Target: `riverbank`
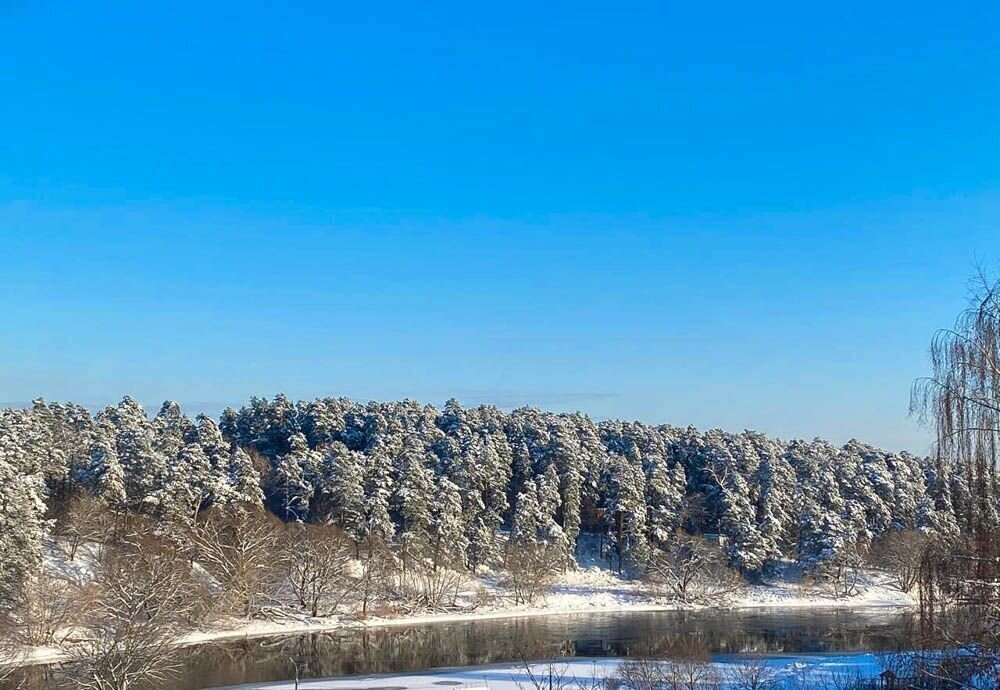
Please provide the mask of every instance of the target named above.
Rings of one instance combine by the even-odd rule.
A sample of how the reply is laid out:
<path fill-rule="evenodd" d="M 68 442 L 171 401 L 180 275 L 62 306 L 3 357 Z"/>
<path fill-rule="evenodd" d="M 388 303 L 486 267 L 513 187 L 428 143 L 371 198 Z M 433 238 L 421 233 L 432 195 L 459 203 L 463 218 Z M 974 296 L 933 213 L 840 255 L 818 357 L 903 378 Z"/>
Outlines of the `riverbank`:
<path fill-rule="evenodd" d="M 628 587 L 618 580 L 618 591 L 610 592 L 599 586 L 559 585 L 538 605 L 509 606 L 491 609 L 417 614 L 394 617 L 372 617 L 362 620 L 346 617 L 288 620 L 250 621 L 231 629 L 216 629 L 185 635 L 184 644 L 198 644 L 206 642 L 287 634 L 297 634 L 342 629 L 382 628 L 544 616 L 581 615 L 600 613 L 639 613 L 712 610 L 818 609 L 896 610 L 912 608 L 916 603 L 913 597 L 880 583 L 873 583 L 855 596 L 838 598 L 788 583 L 775 583 L 748 587 L 744 593 L 716 604 L 704 604 L 665 602 Z"/>
<path fill-rule="evenodd" d="M 877 609 L 894 610 L 910 608 L 916 605 L 913 597 L 894 588 L 878 574 L 868 573 L 861 581 L 859 591 L 855 596 L 838 598 L 829 593 L 785 577 L 749 587 L 713 602 L 700 604 L 683 604 L 656 597 L 639 581 L 624 579 L 601 568 L 591 567 L 565 573 L 535 605 L 514 605 L 492 586 L 490 604 L 475 607 L 469 606 L 446 612 L 415 612 L 392 616 L 373 616 L 363 619 L 349 614 L 311 619 L 291 611 L 258 620 L 224 619 L 180 637 L 178 645 L 189 646 L 242 639 L 350 630 L 398 627 L 530 617 L 618 613 L 695 611 L 712 609 L 733 610 L 778 609 L 785 610 L 846 609 L 869 610 Z M 66 659 L 66 654 L 61 648 L 49 646 L 26 650 L 22 664 L 27 665 L 58 663 Z"/>

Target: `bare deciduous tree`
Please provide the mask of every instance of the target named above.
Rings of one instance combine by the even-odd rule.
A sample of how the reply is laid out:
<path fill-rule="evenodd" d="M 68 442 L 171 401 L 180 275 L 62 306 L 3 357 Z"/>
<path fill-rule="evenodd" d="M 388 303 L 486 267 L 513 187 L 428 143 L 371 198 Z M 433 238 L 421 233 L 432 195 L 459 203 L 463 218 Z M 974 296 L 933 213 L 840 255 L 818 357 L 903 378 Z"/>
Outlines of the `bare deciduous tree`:
<path fill-rule="evenodd" d="M 871 547 L 869 559 L 874 566 L 883 570 L 892 576 L 894 585 L 904 592 L 912 591 L 920 576 L 920 565 L 929 540 L 928 535 L 916 530 L 890 530 L 879 537 Z"/>
<path fill-rule="evenodd" d="M 504 572 L 502 583 L 511 593 L 515 604 L 532 603 L 547 590 L 558 575 L 563 571 L 565 560 L 565 552 L 561 547 L 543 542 L 524 542 L 516 544 L 508 544 L 504 556 Z"/>
<path fill-rule="evenodd" d="M 943 544 L 938 541 L 925 550 L 919 574 L 921 614 L 933 622 L 936 607 L 946 604 L 945 597 L 966 606 L 974 614 L 978 629 L 969 637 L 986 639 L 995 659 L 1000 643 L 1000 514 L 997 509 L 1000 486 L 998 479 L 998 451 L 1000 447 L 1000 282 L 992 282 L 981 272 L 974 286 L 969 308 L 960 315 L 953 328 L 940 330 L 932 340 L 930 351 L 932 375 L 914 382 L 910 408 L 923 422 L 932 424 L 936 432 L 937 466 L 935 470 L 938 486 L 933 496 L 936 503 L 951 504 L 961 538 Z M 962 485 L 961 493 L 948 492 L 945 483 L 948 474 Z"/>
<path fill-rule="evenodd" d="M 299 605 L 314 617 L 331 612 L 338 606 L 352 589 L 348 571 L 352 548 L 345 536 L 332 526 L 293 523 L 287 526 L 283 546 L 286 556 L 288 582 L 298 601 Z"/>
<path fill-rule="evenodd" d="M 863 577 L 863 569 L 866 562 L 866 552 L 861 546 L 852 543 L 837 551 L 836 555 L 823 565 L 823 574 L 835 597 L 845 598 L 857 595 L 860 591 L 860 587 Z"/>
<path fill-rule="evenodd" d="M 720 548 L 703 537 L 680 532 L 666 548 L 653 550 L 646 564 L 645 579 L 657 594 L 682 602 L 713 602 L 743 587 L 743 581 L 728 565 L 726 555 Z"/>
<path fill-rule="evenodd" d="M 197 600 L 196 585 L 187 562 L 176 553 L 153 542 L 127 545 L 106 553 L 100 565 L 95 583 L 96 595 L 84 623 L 88 638 L 68 648 L 74 663 L 69 666 L 68 677 L 75 687 L 91 690 L 128 690 L 139 685 L 163 683 L 180 669 L 176 638 L 180 631 L 190 623 L 192 602 Z"/>
<path fill-rule="evenodd" d="M 56 521 L 54 534 L 61 538 L 60 543 L 70 561 L 74 561 L 81 545 L 87 543 L 101 543 L 114 526 L 115 516 L 102 501 L 86 493 L 73 498 Z"/>
<path fill-rule="evenodd" d="M 467 583 L 467 578 L 459 572 L 444 568 L 435 569 L 431 566 L 417 569 L 411 567 L 399 572 L 397 580 L 397 592 L 400 598 L 417 609 L 425 611 L 441 611 L 455 608 L 463 585 Z"/>
<path fill-rule="evenodd" d="M 659 690 L 663 685 L 668 674 L 667 666 L 663 661 L 650 659 L 629 659 L 621 663 L 617 671 L 617 675 L 630 690 Z"/>
<path fill-rule="evenodd" d="M 567 664 L 557 664 L 553 662 L 549 662 L 538 668 L 532 666 L 530 662 L 522 657 L 520 668 L 523 673 L 511 676 L 519 690 L 584 690 L 589 684 L 582 681 L 569 672 Z"/>
<path fill-rule="evenodd" d="M 388 545 L 380 539 L 370 536 L 364 543 L 364 550 L 361 561 L 361 572 L 356 585 L 356 590 L 361 601 L 360 617 L 365 618 L 369 615 L 369 609 L 374 602 L 385 595 L 397 566 L 397 562 Z"/>
<path fill-rule="evenodd" d="M 219 600 L 224 612 L 236 614 L 248 618 L 259 615 L 268 604 L 273 602 L 285 572 L 278 547 L 281 524 L 273 516 L 262 511 L 252 511 L 240 509 L 229 513 L 210 510 L 204 521 L 194 527 L 191 534 L 191 547 L 196 558 L 218 582 L 222 590 Z"/>
<path fill-rule="evenodd" d="M 669 660 L 631 659 L 623 662 L 619 667 L 617 675 L 630 690 L 717 690 L 722 686 L 723 678 L 707 659 L 695 656 L 683 655 Z"/>
<path fill-rule="evenodd" d="M 17 608 L 16 613 L 18 621 L 16 636 L 25 646 L 39 646 L 59 643 L 68 631 L 69 627 L 79 621 L 85 609 L 85 593 L 81 587 L 65 579 L 53 576 L 43 571 L 29 578 L 21 588 L 16 602 Z"/>
<path fill-rule="evenodd" d="M 951 462 L 963 466 L 973 503 L 959 511 L 960 527 L 973 534 L 978 555 L 985 559 L 995 558 L 1000 552 L 1000 539 L 997 534 L 997 464 L 1000 445 L 1000 282 L 993 283 L 981 273 L 974 287 L 969 308 L 960 315 L 953 328 L 940 330 L 933 338 L 930 350 L 932 374 L 914 382 L 911 398 L 911 410 L 924 422 L 932 424 L 935 432 L 939 463 Z M 976 572 L 977 576 L 994 576 L 995 572 Z M 988 565 L 988 560 L 982 560 L 980 570 Z"/>

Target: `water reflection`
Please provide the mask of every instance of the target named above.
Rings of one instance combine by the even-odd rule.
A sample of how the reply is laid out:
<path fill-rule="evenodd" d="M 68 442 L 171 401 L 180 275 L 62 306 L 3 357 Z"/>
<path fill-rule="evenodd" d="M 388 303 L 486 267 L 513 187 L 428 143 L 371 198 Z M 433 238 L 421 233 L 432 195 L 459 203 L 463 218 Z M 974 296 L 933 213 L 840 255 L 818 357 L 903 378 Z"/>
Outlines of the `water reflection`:
<path fill-rule="evenodd" d="M 694 648 L 709 653 L 812 653 L 873 650 L 900 647 L 913 623 L 909 614 L 847 611 L 803 612 L 729 612 L 707 611 L 568 615 L 357 630 L 225 642 L 188 648 L 185 673 L 169 686 L 173 690 L 196 690 L 214 686 L 294 678 L 297 670 L 300 678 L 412 671 L 433 668 L 575 656 L 666 656 Z M 29 688 L 58 688 L 58 670 L 48 670 L 43 678 L 34 678 Z"/>

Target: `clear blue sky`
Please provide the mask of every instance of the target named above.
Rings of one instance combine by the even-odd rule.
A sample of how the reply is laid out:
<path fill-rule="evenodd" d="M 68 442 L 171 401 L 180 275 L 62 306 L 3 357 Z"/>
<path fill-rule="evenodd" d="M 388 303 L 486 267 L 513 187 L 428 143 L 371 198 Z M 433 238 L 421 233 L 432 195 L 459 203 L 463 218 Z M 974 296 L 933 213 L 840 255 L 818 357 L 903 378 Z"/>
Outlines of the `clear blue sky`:
<path fill-rule="evenodd" d="M 160 3 L 11 0 L 0 5 L 0 400 L 23 401 L 37 395 L 100 405 L 129 392 L 152 407 L 165 397 L 211 409 L 257 394 L 424 400 L 527 404 L 656 422 L 757 429 L 784 437 L 858 438 L 924 452 L 929 438 L 906 414 L 909 384 L 926 370 L 926 346 L 934 328 L 952 323 L 977 263 L 1000 264 L 1000 2 L 730 3 Z"/>

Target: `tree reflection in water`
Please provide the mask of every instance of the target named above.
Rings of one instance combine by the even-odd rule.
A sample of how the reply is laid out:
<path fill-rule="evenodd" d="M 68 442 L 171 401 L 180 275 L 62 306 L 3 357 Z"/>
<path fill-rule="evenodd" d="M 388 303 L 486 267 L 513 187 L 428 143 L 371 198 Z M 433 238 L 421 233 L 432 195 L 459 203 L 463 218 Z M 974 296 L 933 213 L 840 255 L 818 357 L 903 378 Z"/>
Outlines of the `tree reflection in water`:
<path fill-rule="evenodd" d="M 447 667 L 577 656 L 669 657 L 676 654 L 838 652 L 905 648 L 914 622 L 908 614 L 848 611 L 806 612 L 734 612 L 704 611 L 568 615 L 476 621 L 344 631 L 221 642 L 189 648 L 185 672 L 169 685 L 171 690 L 188 690 L 259 681 L 281 680 L 299 678 L 402 672 Z M 26 686 L 32 690 L 59 687 L 58 669 L 35 669 Z"/>

